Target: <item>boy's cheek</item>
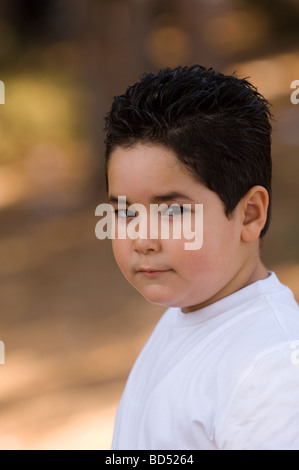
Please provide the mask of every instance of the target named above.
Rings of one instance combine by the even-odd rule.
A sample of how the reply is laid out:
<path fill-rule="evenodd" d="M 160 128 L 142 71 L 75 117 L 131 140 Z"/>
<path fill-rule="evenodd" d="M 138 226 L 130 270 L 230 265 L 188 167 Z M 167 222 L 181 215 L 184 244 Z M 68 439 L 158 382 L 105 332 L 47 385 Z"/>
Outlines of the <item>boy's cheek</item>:
<path fill-rule="evenodd" d="M 119 267 L 122 271 L 129 265 L 129 257 L 130 255 L 127 240 L 123 240 L 115 239 L 113 240 L 112 241 L 112 249 L 115 260 Z"/>
<path fill-rule="evenodd" d="M 187 250 L 173 251 L 173 258 L 176 264 L 181 271 L 186 269 L 186 273 L 190 279 L 196 279 L 202 282 L 208 281 L 210 279 L 212 281 L 214 276 L 219 272 L 223 270 L 223 265 L 227 264 L 226 260 L 227 250 L 226 246 L 221 246 L 217 241 L 212 239 L 212 236 L 209 240 L 206 236 L 200 249 L 194 250 Z"/>

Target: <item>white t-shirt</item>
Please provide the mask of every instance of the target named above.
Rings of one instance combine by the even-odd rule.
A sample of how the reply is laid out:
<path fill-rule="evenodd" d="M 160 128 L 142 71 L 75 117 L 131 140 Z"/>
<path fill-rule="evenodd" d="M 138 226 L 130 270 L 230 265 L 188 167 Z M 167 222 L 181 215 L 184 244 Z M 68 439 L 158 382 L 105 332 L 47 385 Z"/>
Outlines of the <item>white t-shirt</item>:
<path fill-rule="evenodd" d="M 180 308 L 170 308 L 164 313 L 139 356 L 131 372 L 117 412 L 112 449 L 183 450 L 260 450 L 299 449 L 299 308 L 290 290 L 280 283 L 275 274 L 271 273 L 267 279 L 258 281 L 213 304 L 192 313 L 184 314 Z"/>

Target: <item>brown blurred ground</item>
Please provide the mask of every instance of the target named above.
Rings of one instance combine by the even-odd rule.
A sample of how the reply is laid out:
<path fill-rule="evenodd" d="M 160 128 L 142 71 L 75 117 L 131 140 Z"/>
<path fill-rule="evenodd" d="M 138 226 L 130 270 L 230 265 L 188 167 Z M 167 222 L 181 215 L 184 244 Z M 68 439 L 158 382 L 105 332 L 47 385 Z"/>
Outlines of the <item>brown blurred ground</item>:
<path fill-rule="evenodd" d="M 20 230 L 20 213 L 8 213 L 2 221 L 11 236 L 1 238 L 0 255 L 2 261 L 0 269 L 1 283 L 0 289 L 1 307 L 1 338 L 6 344 L 6 364 L 1 366 L 0 406 L 0 447 L 35 448 L 94 448 L 109 447 L 115 408 L 129 370 L 153 325 L 163 309 L 149 305 L 135 294 L 122 278 L 113 262 L 109 242 L 97 240 L 94 234 L 95 223 L 94 206 L 57 219 L 26 222 L 27 229 Z"/>

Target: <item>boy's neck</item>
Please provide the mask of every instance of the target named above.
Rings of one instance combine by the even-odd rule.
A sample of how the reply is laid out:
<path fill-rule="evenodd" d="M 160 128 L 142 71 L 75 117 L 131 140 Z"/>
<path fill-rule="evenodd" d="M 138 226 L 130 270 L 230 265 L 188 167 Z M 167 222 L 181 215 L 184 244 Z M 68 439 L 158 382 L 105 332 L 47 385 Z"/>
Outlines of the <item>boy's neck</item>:
<path fill-rule="evenodd" d="M 260 259 L 258 259 L 257 263 L 253 266 L 244 265 L 230 281 L 227 285 L 216 294 L 205 302 L 189 307 L 185 307 L 181 309 L 183 313 L 190 313 L 210 305 L 257 281 L 259 280 L 266 279 L 270 274 L 262 263 Z"/>

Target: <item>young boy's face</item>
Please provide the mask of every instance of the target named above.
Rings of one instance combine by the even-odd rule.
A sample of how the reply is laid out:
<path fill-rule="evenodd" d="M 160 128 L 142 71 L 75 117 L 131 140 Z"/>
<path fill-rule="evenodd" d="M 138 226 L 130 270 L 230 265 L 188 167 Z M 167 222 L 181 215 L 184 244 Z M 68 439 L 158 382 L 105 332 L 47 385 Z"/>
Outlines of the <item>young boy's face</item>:
<path fill-rule="evenodd" d="M 241 217 L 237 207 L 232 217 L 228 219 L 225 214 L 224 205 L 218 195 L 196 180 L 181 164 L 173 151 L 161 145 L 139 143 L 129 148 L 116 148 L 110 158 L 108 169 L 109 201 L 118 196 L 126 196 L 128 204 L 143 204 L 149 212 L 151 202 L 165 203 L 165 196 L 178 192 L 182 196 L 166 201 L 168 205 L 175 204 L 191 204 L 193 208 L 197 204 L 203 204 L 203 246 L 197 250 L 185 250 L 186 239 L 163 239 L 139 238 L 113 239 L 112 245 L 116 262 L 129 283 L 151 302 L 170 307 L 179 307 L 188 312 L 209 304 L 231 293 L 236 278 L 247 261 L 248 254 L 241 242 Z M 133 218 L 129 217 L 125 223 L 129 223 Z M 116 210 L 117 204 L 111 202 Z M 183 215 L 174 215 L 175 218 Z"/>

